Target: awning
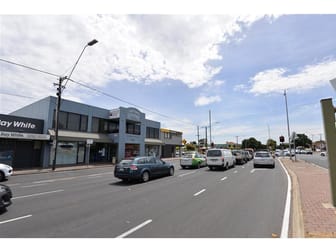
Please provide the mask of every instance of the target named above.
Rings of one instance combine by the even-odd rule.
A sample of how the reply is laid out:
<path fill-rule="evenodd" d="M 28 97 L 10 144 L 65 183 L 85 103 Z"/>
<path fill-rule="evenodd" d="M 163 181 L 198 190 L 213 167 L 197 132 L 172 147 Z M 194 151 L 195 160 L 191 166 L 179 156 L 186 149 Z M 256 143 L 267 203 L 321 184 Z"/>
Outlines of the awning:
<path fill-rule="evenodd" d="M 161 140 L 157 139 L 146 138 L 145 140 L 145 144 L 152 145 L 164 145 L 164 144 Z"/>
<path fill-rule="evenodd" d="M 87 139 L 91 139 L 95 142 L 112 143 L 113 143 L 112 139 L 106 134 L 92 133 L 85 132 L 71 131 L 59 130 L 58 133 L 59 140 L 68 141 L 86 141 Z M 48 132 L 50 136 L 55 137 L 55 130 L 51 129 L 49 129 Z"/>

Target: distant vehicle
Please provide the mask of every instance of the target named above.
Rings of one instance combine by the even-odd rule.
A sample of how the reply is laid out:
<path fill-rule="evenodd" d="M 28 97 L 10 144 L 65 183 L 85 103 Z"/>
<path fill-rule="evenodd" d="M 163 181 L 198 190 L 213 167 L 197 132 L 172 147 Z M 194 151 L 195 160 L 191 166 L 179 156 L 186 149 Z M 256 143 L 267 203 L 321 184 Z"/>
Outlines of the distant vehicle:
<path fill-rule="evenodd" d="M 151 156 L 147 157 L 137 157 L 132 160 L 123 160 L 118 164 L 116 166 L 114 172 L 114 176 L 124 181 L 133 180 L 140 180 L 143 182 L 148 182 L 151 178 L 156 177 L 167 175 L 172 176 L 174 175 L 174 167 L 173 165 L 162 160 Z"/>
<path fill-rule="evenodd" d="M 245 164 L 246 162 L 245 155 L 244 151 L 240 150 L 232 150 L 232 154 L 233 154 L 236 160 L 236 164 Z"/>
<path fill-rule="evenodd" d="M 3 181 L 13 174 L 13 168 L 11 166 L 4 164 L 0 164 L 0 181 Z"/>
<path fill-rule="evenodd" d="M 309 154 L 312 155 L 313 153 L 314 152 L 310 149 L 306 149 L 308 150 L 305 150 L 305 154 Z"/>
<path fill-rule="evenodd" d="M 255 154 L 253 162 L 254 164 L 254 168 L 263 166 L 264 167 L 269 167 L 274 168 L 275 166 L 275 161 L 271 154 L 271 153 L 264 151 L 257 151 Z"/>
<path fill-rule="evenodd" d="M 180 160 L 180 164 L 182 168 L 182 169 L 189 168 L 198 168 L 203 167 L 207 165 L 206 158 L 205 156 L 197 152 L 187 152 Z"/>
<path fill-rule="evenodd" d="M 320 156 L 326 156 L 328 154 L 326 152 L 322 151 L 321 153 L 320 151 Z"/>
<path fill-rule="evenodd" d="M 0 213 L 4 212 L 8 206 L 12 204 L 11 200 L 12 196 L 12 192 L 10 188 L 6 185 L 0 184 Z"/>
<path fill-rule="evenodd" d="M 235 155 L 234 157 L 230 149 L 209 149 L 207 152 L 207 164 L 210 170 L 214 170 L 216 168 L 221 168 L 226 170 L 230 168 L 228 167 L 234 167 L 236 162 Z"/>

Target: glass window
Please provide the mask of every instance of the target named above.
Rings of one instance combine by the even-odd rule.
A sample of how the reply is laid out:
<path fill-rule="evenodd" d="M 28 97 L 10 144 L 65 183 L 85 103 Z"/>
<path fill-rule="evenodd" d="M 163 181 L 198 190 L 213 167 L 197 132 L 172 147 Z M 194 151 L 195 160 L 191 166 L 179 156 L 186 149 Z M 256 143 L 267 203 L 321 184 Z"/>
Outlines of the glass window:
<path fill-rule="evenodd" d="M 92 126 L 91 131 L 94 133 L 98 133 L 99 131 L 99 118 L 93 117 L 92 120 Z"/>
<path fill-rule="evenodd" d="M 69 113 L 68 116 L 68 125 L 67 129 L 70 130 L 74 131 L 78 131 L 80 127 L 80 116 L 79 114 Z"/>
<path fill-rule="evenodd" d="M 62 111 L 60 111 L 59 114 L 59 129 L 66 129 L 67 127 L 67 113 Z"/>
<path fill-rule="evenodd" d="M 87 131 L 88 127 L 88 116 L 82 115 L 81 116 L 80 131 L 85 132 Z"/>

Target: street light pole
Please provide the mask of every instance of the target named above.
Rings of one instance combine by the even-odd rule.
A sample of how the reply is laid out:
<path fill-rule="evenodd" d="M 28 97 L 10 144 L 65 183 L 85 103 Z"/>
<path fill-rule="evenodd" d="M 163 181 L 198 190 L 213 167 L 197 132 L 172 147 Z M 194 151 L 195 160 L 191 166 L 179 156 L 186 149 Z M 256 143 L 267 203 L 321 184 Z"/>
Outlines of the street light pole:
<path fill-rule="evenodd" d="M 72 69 L 69 75 L 69 76 L 60 77 L 57 89 L 57 104 L 55 112 L 55 138 L 53 143 L 54 147 L 54 156 L 52 166 L 52 167 L 53 172 L 56 168 L 57 153 L 58 145 L 58 141 L 59 121 L 59 115 L 61 103 L 61 96 L 62 92 L 71 76 L 81 57 L 86 48 L 95 44 L 98 42 L 95 38 L 93 40 L 87 43 L 83 49 Z M 62 82 L 66 79 L 66 82 L 64 86 L 62 86 Z"/>
<path fill-rule="evenodd" d="M 290 133 L 289 123 L 288 108 L 287 99 L 286 90 L 284 90 L 285 101 L 286 109 L 287 123 L 288 137 L 289 147 L 289 151 L 290 159 L 292 159 L 291 154 L 292 156 L 291 149 Z"/>

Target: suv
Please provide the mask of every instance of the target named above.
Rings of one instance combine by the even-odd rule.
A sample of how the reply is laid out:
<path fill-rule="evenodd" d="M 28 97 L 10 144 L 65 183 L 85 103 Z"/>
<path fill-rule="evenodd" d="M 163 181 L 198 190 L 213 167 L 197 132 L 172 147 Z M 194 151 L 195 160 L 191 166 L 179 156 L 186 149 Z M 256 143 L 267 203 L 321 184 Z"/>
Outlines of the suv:
<path fill-rule="evenodd" d="M 13 168 L 11 166 L 4 164 L 0 164 L 0 181 L 2 181 L 6 179 L 7 178 L 12 175 L 13 171 Z"/>
<path fill-rule="evenodd" d="M 231 150 L 225 149 L 209 149 L 207 152 L 207 164 L 210 170 L 213 170 L 218 167 L 223 169 L 227 169 L 230 167 L 234 167 L 236 162 L 235 158 L 232 154 Z"/>

